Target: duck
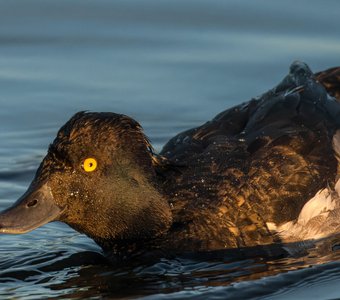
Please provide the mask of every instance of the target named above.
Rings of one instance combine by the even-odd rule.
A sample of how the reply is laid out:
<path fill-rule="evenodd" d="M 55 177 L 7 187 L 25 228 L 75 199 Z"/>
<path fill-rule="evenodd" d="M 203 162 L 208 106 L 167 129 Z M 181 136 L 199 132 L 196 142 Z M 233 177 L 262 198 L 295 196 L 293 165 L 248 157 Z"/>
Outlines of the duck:
<path fill-rule="evenodd" d="M 0 213 L 0 233 L 13 234 L 23 234 L 52 221 L 60 221 L 91 238 L 105 251 L 117 257 L 126 259 L 136 254 L 156 251 L 199 252 L 252 247 L 324 238 L 340 232 L 340 66 L 314 74 L 306 63 L 296 61 L 291 64 L 288 75 L 275 87 L 261 95 L 222 112 L 201 126 L 181 132 L 166 143 L 160 152 L 156 153 L 139 123 L 126 115 L 109 112 L 78 112 L 59 129 L 26 192 L 9 208 Z"/>

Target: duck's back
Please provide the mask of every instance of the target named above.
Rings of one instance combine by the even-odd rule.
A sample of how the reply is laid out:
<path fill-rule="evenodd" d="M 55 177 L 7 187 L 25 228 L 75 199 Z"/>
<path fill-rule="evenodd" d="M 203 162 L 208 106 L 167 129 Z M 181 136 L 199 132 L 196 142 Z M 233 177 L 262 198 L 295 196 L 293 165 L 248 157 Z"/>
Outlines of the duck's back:
<path fill-rule="evenodd" d="M 338 163 L 334 153 L 332 139 L 339 126 L 340 105 L 327 94 L 323 86 L 319 84 L 307 66 L 296 62 L 291 67 L 290 73 L 277 87 L 258 98 L 221 113 L 211 121 L 199 127 L 179 134 L 166 144 L 161 154 L 178 166 L 178 171 L 170 171 L 165 174 L 166 179 L 163 185 L 174 206 L 175 223 L 191 241 L 196 239 L 198 249 L 248 246 L 275 242 L 279 237 L 272 234 L 267 225 L 272 222 L 276 226 L 297 219 L 305 203 L 314 196 L 316 192 L 328 185 L 334 185 Z"/>
<path fill-rule="evenodd" d="M 333 68 L 327 69 L 327 70 L 316 73 L 315 76 L 318 82 L 320 82 L 326 89 L 328 93 L 329 94 L 339 100 L 340 98 L 340 67 L 335 67 Z"/>

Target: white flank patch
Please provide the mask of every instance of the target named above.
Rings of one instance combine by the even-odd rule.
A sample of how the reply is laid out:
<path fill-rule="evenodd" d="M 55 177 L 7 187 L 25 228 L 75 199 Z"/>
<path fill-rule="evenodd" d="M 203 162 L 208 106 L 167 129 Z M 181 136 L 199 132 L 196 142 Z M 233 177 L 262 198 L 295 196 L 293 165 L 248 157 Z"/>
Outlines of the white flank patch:
<path fill-rule="evenodd" d="M 268 229 L 273 232 L 279 235 L 283 242 L 295 242 L 299 241 L 323 238 L 337 232 L 340 228 L 340 198 L 339 194 L 340 188 L 340 180 L 338 180 L 334 190 L 330 190 L 330 188 L 323 189 L 317 192 L 316 195 L 307 202 L 302 209 L 297 219 L 285 223 L 279 226 L 273 223 L 267 223 Z"/>
<path fill-rule="evenodd" d="M 272 222 L 268 222 L 267 226 L 269 230 L 279 235 L 283 242 L 294 242 L 306 240 L 319 239 L 330 235 L 340 231 L 340 180 L 337 176 L 337 181 L 333 191 L 329 188 L 325 188 L 317 192 L 314 197 L 307 202 L 302 209 L 297 219 L 290 221 L 279 226 Z M 332 141 L 335 154 L 338 161 L 338 174 L 340 174 L 340 130 L 338 130 L 334 136 Z"/>
<path fill-rule="evenodd" d="M 313 218 L 320 215 L 324 214 L 328 214 L 328 212 L 334 209 L 335 209 L 336 203 L 335 199 L 332 199 L 332 192 L 327 188 L 326 188 L 316 193 L 316 195 L 307 202 L 302 209 L 299 215 L 297 222 L 301 225 L 305 225 Z"/>

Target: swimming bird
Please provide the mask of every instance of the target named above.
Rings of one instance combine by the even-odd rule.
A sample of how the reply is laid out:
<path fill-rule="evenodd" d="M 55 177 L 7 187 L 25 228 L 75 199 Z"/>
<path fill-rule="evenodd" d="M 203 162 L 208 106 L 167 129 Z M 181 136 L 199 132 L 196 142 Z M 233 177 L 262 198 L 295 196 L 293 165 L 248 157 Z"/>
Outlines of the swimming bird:
<path fill-rule="evenodd" d="M 156 154 L 138 122 L 125 115 L 107 112 L 78 112 L 58 132 L 27 191 L 13 206 L 0 214 L 0 232 L 17 234 L 27 232 L 51 221 L 62 221 L 91 238 L 105 250 L 124 258 L 152 250 L 205 251 L 292 242 L 325 237 L 340 232 L 340 186 L 339 175 L 340 141 L 340 67 L 313 74 L 309 67 L 301 62 L 294 62 L 290 67 L 290 72 L 277 86 L 260 96 L 224 111 L 203 125 L 178 134 L 168 142 L 160 153 Z"/>

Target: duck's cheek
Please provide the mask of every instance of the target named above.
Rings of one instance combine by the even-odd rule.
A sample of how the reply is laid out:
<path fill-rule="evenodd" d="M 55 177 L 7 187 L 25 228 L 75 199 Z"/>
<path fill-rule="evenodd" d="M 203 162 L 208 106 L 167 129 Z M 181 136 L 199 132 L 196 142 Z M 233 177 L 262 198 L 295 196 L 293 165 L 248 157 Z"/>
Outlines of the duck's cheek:
<path fill-rule="evenodd" d="M 77 180 L 76 176 L 71 176 L 74 174 L 60 173 L 55 173 L 50 176 L 48 180 L 50 188 L 54 198 L 54 202 L 60 207 L 67 209 L 72 203 L 75 199 L 79 198 L 81 191 L 81 182 Z"/>
<path fill-rule="evenodd" d="M 50 185 L 46 183 L 32 185 L 20 199 L 11 207 L 0 214 L 0 233 L 20 234 L 28 232 L 47 223 L 58 219 L 63 210 L 64 209 L 56 204 Z"/>

